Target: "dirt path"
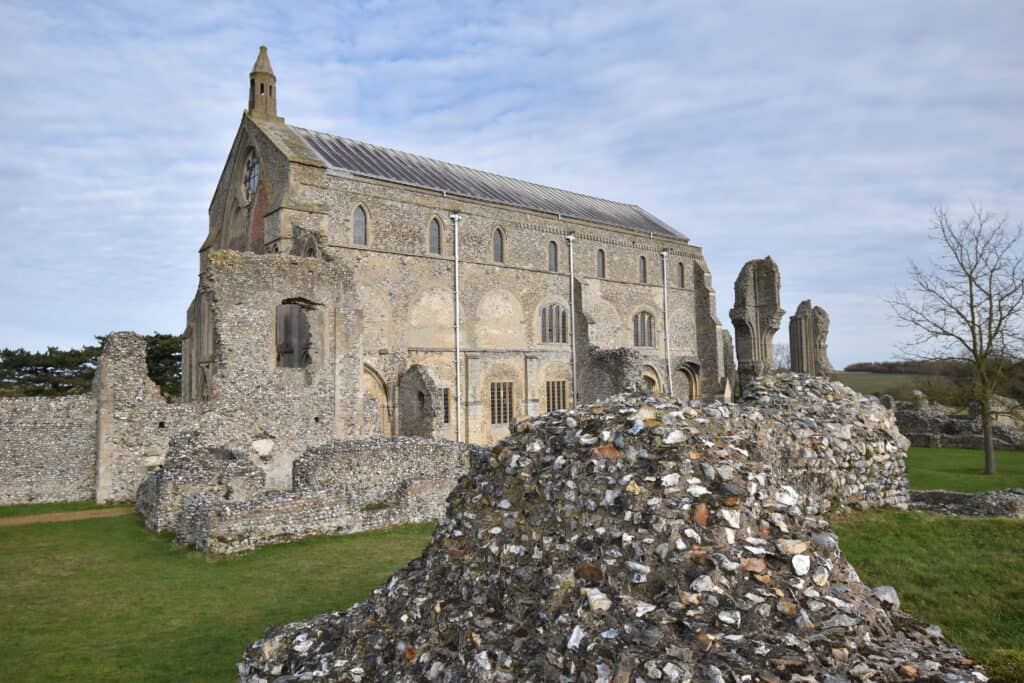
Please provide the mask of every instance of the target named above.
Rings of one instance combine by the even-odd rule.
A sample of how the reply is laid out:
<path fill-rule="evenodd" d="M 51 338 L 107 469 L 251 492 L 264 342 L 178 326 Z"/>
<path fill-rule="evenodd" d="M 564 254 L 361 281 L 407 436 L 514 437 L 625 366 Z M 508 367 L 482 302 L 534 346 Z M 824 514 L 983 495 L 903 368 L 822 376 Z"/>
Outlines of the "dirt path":
<path fill-rule="evenodd" d="M 21 516 L 17 517 L 0 518 L 0 527 L 17 526 L 40 523 L 71 521 L 96 518 L 107 518 L 128 515 L 134 512 L 132 507 L 125 506 L 108 509 L 86 510 L 70 512 L 63 512 Z"/>

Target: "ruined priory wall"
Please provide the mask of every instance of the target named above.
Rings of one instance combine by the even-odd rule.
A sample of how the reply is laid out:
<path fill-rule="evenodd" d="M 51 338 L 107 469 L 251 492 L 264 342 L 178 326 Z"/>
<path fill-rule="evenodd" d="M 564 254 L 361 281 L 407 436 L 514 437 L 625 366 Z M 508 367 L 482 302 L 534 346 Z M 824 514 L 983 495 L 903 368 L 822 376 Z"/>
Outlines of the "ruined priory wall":
<path fill-rule="evenodd" d="M 0 505 L 47 502 L 77 501 L 92 498 L 95 488 L 96 404 L 92 395 L 54 397 L 0 398 Z"/>
<path fill-rule="evenodd" d="M 195 404 L 249 427 L 269 442 L 270 449 L 261 460 L 270 488 L 290 488 L 292 462 L 310 445 L 323 443 L 337 434 L 361 434 L 361 386 L 360 312 L 347 269 L 318 259 L 273 254 L 260 256 L 228 251 L 213 251 L 209 256 L 208 268 L 201 276 L 200 295 L 210 299 L 217 351 L 211 362 L 209 400 Z M 276 336 L 276 309 L 282 303 L 299 300 L 304 305 L 312 342 L 310 363 L 305 367 L 278 367 Z"/>
<path fill-rule="evenodd" d="M 165 400 L 156 384 L 148 377 L 144 337 L 130 332 L 112 332 L 106 336 L 93 385 L 93 391 L 98 408 L 94 418 L 96 422 L 95 495 L 96 502 L 121 502 L 134 500 L 140 483 L 163 462 L 171 435 L 190 424 L 196 415 L 195 406 L 188 404 L 171 404 Z"/>
<path fill-rule="evenodd" d="M 472 453 L 479 457 L 487 450 L 447 441 L 410 437 L 398 437 L 387 439 L 377 438 L 331 442 L 309 450 L 295 462 L 295 489 L 291 491 L 270 491 L 238 501 L 226 500 L 219 490 L 184 497 L 178 520 L 178 540 L 200 550 L 219 553 L 238 552 L 267 544 L 283 542 L 316 535 L 353 533 L 375 528 L 434 520 L 443 517 L 447 495 L 467 468 Z"/>

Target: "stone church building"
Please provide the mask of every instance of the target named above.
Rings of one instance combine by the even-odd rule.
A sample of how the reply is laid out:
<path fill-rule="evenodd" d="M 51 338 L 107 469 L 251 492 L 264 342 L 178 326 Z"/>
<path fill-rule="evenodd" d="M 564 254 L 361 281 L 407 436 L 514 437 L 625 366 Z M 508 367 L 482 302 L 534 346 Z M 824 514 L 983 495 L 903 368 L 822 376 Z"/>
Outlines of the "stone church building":
<path fill-rule="evenodd" d="M 680 397 L 716 397 L 731 393 L 725 365 L 730 343 L 715 314 L 715 296 L 701 251 L 689 239 L 640 207 L 548 187 L 295 126 L 278 116 L 278 87 L 265 46 L 261 48 L 250 75 L 248 104 L 209 208 L 209 234 L 200 249 L 200 286 L 188 313 L 184 345 L 183 388 L 186 401 L 215 403 L 217 411 L 275 425 L 276 437 L 311 443 L 332 437 L 370 434 L 436 436 L 490 444 L 508 433 L 508 424 L 519 418 L 639 388 Z"/>

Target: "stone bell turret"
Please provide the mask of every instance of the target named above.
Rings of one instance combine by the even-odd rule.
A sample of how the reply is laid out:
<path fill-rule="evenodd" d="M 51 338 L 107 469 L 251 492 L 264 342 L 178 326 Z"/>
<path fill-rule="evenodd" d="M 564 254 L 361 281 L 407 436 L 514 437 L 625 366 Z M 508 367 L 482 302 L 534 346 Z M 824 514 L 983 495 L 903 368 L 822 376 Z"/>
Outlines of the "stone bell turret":
<path fill-rule="evenodd" d="M 261 45 L 250 75 L 250 79 L 248 113 L 254 117 L 281 120 L 277 115 L 276 106 L 276 79 L 268 56 L 267 47 Z"/>

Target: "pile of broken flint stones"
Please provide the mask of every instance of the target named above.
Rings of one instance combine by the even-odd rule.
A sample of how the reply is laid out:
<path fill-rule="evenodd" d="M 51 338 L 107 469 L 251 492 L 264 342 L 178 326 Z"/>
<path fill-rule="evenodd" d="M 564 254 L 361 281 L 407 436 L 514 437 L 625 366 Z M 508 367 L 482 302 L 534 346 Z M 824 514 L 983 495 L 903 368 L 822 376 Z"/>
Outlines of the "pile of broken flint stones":
<path fill-rule="evenodd" d="M 759 379 L 738 404 L 682 404 L 649 397 L 621 397 L 576 410 L 551 413 L 522 421 L 491 453 L 478 456 L 449 499 L 448 511 L 423 554 L 353 608 L 268 630 L 265 638 L 250 645 L 238 666 L 240 682 L 278 681 L 592 681 L 600 683 L 778 681 L 986 681 L 984 673 L 936 628 L 903 613 L 892 588 L 868 588 L 843 556 L 832 529 L 819 515 L 835 504 L 879 505 L 906 500 L 905 447 L 889 410 L 839 384 L 793 373 Z"/>

